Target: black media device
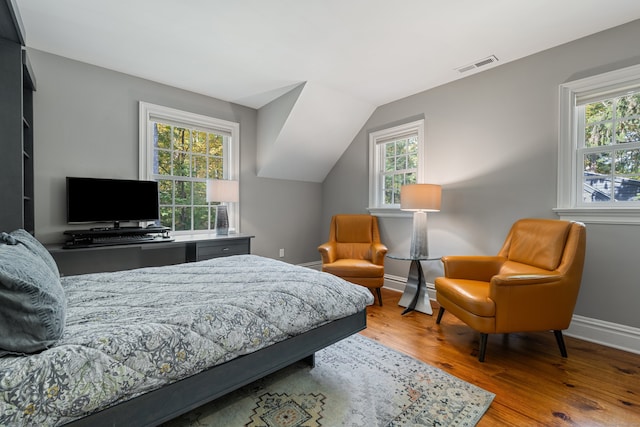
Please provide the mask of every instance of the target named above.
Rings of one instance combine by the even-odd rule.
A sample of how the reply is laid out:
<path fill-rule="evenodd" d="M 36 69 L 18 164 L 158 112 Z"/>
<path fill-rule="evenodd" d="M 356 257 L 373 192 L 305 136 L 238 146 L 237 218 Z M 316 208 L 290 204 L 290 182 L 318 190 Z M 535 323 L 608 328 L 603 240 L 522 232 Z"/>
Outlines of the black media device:
<path fill-rule="evenodd" d="M 159 220 L 159 202 L 158 183 L 153 181 L 93 178 L 73 177 L 66 177 L 67 208 L 67 223 L 73 223 L 112 222 L 115 229 L 120 228 L 120 222 L 154 221 Z"/>

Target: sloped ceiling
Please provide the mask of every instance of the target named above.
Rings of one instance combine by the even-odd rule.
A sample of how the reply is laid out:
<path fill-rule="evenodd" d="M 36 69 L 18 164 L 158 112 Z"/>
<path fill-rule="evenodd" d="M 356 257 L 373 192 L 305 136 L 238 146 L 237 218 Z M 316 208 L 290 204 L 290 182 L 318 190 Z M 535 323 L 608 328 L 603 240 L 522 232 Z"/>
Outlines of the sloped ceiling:
<path fill-rule="evenodd" d="M 258 112 L 258 176 L 265 177 L 316 182 L 322 182 L 328 173 L 373 111 L 374 105 L 314 82 L 307 82 L 297 87 L 287 94 L 262 107 Z"/>
<path fill-rule="evenodd" d="M 100 1 L 74 0 L 15 0 L 23 19 L 29 47 L 258 109 L 258 176 L 321 183 L 373 111 L 378 106 L 593 33 L 640 18 L 640 3 L 636 0 L 449 0 L 302 0 L 122 0 Z M 455 69 L 492 55 L 500 62 L 462 74 Z"/>

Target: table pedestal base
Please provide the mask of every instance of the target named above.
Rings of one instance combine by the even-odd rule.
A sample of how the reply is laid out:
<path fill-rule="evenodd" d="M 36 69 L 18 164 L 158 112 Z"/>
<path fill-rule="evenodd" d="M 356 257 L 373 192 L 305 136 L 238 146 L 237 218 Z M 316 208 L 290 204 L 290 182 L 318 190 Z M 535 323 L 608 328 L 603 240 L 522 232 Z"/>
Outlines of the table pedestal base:
<path fill-rule="evenodd" d="M 411 260 L 410 268 L 404 292 L 398 304 L 407 308 L 403 311 L 403 315 L 411 311 L 417 311 L 431 315 L 433 314 L 426 285 L 424 273 L 421 264 L 419 260 Z"/>

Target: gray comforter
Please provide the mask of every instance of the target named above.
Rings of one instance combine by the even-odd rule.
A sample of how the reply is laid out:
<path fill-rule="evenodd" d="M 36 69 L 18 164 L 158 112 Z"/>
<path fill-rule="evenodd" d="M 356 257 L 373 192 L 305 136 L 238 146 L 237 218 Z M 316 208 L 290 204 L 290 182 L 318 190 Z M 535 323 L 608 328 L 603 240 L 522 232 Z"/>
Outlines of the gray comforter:
<path fill-rule="evenodd" d="M 243 255 L 180 265 L 119 272 L 63 277 L 62 282 L 69 303 L 64 336 L 55 346 L 38 354 L 26 356 L 7 356 L 0 358 L 0 425 L 59 425 L 202 371 L 207 368 L 255 351 L 334 320 L 359 312 L 374 301 L 368 290 L 328 274 L 252 255 Z"/>

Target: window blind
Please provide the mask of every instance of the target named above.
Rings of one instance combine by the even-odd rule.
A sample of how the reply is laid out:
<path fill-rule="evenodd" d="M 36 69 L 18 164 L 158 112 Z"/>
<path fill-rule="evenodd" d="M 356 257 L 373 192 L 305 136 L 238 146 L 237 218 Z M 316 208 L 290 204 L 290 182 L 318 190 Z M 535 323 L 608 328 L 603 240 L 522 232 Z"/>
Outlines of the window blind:
<path fill-rule="evenodd" d="M 581 92 L 576 94 L 576 106 L 581 106 L 600 101 L 633 94 L 640 92 L 640 78 L 635 80 L 623 82 L 616 85 L 608 86 L 604 91 L 602 88 Z"/>

